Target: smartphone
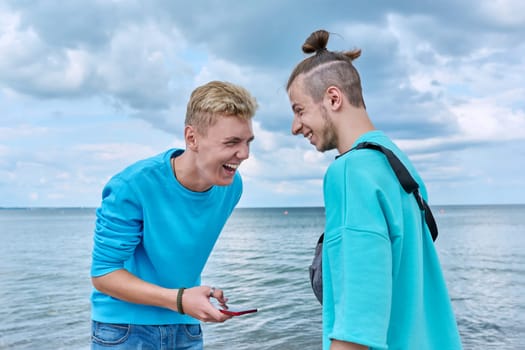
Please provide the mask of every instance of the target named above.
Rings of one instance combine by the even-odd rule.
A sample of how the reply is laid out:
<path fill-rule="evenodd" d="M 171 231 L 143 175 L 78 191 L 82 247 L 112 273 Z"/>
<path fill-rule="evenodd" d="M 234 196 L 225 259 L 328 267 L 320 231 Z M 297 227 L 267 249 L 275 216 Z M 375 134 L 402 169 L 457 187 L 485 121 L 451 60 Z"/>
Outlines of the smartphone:
<path fill-rule="evenodd" d="M 238 316 L 246 314 L 253 313 L 257 312 L 259 310 L 256 308 L 249 308 L 241 306 L 227 306 L 227 308 L 223 308 L 219 309 L 219 311 L 225 314 L 233 316 Z"/>

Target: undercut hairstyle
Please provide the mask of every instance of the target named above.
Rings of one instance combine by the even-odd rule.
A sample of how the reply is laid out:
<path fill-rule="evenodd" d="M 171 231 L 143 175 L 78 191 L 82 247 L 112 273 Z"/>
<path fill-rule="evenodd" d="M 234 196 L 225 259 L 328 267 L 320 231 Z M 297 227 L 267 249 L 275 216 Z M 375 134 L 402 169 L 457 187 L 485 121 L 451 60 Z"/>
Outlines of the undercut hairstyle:
<path fill-rule="evenodd" d="M 245 88 L 228 82 L 218 81 L 212 81 L 195 89 L 192 93 L 187 106 L 185 121 L 185 126 L 190 125 L 196 128 L 199 133 L 206 134 L 208 128 L 214 125 L 219 116 L 236 117 L 245 120 L 250 120 L 254 115 L 258 107 L 257 101 Z"/>
<path fill-rule="evenodd" d="M 302 51 L 306 54 L 316 53 L 306 58 L 295 67 L 290 76 L 287 85 L 287 91 L 300 74 L 304 77 L 303 86 L 305 90 L 312 98 L 316 103 L 320 102 L 326 90 L 330 86 L 336 86 L 343 92 L 351 105 L 358 108 L 366 108 L 362 94 L 361 80 L 358 71 L 351 62 L 361 56 L 361 49 L 340 52 L 330 51 L 326 49 L 330 33 L 324 30 L 319 30 L 312 33 L 306 40 L 302 47 Z"/>

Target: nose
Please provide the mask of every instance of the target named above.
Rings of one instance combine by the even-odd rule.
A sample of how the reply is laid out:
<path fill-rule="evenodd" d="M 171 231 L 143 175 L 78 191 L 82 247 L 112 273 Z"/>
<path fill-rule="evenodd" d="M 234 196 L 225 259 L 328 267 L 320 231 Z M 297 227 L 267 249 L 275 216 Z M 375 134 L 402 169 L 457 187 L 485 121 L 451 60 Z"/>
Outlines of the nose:
<path fill-rule="evenodd" d="M 298 135 L 300 132 L 302 128 L 302 124 L 299 119 L 298 117 L 294 116 L 292 123 L 291 133 L 294 135 Z"/>
<path fill-rule="evenodd" d="M 250 146 L 249 143 L 245 143 L 241 144 L 239 149 L 237 152 L 237 156 L 240 160 L 244 160 L 248 158 L 249 156 L 249 150 Z"/>

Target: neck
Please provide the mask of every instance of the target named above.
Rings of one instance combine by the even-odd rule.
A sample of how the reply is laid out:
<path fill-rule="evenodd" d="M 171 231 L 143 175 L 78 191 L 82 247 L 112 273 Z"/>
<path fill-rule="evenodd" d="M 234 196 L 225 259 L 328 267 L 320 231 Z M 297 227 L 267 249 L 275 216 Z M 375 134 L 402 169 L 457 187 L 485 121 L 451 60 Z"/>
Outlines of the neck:
<path fill-rule="evenodd" d="M 174 175 L 180 184 L 186 188 L 192 191 L 197 192 L 204 192 L 210 189 L 211 185 L 203 182 L 200 178 L 195 163 L 192 159 L 191 155 L 188 151 L 184 151 L 180 156 L 171 159 L 171 164 Z"/>
<path fill-rule="evenodd" d="M 350 106 L 347 111 L 338 118 L 336 127 L 338 139 L 338 143 L 337 148 L 340 154 L 348 151 L 359 137 L 364 134 L 375 129 L 375 128 L 368 116 L 367 111 L 363 108 L 357 108 Z"/>

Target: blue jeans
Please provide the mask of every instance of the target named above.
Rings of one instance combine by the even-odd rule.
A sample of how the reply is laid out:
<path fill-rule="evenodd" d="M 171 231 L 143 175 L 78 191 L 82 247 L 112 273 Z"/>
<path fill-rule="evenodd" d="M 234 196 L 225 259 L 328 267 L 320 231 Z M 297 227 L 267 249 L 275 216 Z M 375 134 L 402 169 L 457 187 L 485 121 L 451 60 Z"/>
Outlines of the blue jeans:
<path fill-rule="evenodd" d="M 91 350 L 98 350 L 106 349 L 131 350 L 137 349 L 148 350 L 203 350 L 203 339 L 202 330 L 200 324 L 149 325 L 119 324 L 112 324 L 92 321 L 92 337 Z"/>

